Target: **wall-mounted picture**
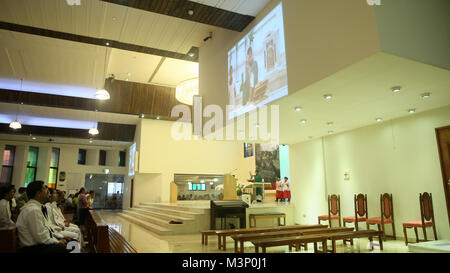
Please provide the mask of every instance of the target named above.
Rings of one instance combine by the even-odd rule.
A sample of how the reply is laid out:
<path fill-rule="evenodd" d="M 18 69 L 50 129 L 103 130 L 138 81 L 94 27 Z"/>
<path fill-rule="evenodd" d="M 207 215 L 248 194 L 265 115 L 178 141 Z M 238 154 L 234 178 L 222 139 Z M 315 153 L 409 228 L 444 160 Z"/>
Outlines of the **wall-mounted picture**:
<path fill-rule="evenodd" d="M 278 145 L 264 144 L 255 144 L 255 153 L 256 169 L 259 170 L 261 175 L 265 182 L 276 182 L 278 177 L 280 177 L 280 164 L 279 147 Z"/>
<path fill-rule="evenodd" d="M 254 145 L 251 143 L 244 143 L 244 158 L 246 158 L 254 156 Z"/>

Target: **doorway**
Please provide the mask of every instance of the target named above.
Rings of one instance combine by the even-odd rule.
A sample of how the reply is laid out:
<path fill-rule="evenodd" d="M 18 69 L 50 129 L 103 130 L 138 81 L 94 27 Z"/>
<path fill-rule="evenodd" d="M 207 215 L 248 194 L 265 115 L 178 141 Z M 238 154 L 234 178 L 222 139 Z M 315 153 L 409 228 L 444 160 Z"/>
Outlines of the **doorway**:
<path fill-rule="evenodd" d="M 94 209 L 122 209 L 122 205 L 124 185 L 124 175 L 104 174 L 86 174 L 85 179 L 85 187 L 88 192 L 92 190 L 95 192 L 95 196 L 93 205 Z"/>
<path fill-rule="evenodd" d="M 442 176 L 443 178 L 443 183 L 446 201 L 449 224 L 450 226 L 450 125 L 445 127 L 439 128 L 436 129 L 436 134 L 440 159 Z"/>

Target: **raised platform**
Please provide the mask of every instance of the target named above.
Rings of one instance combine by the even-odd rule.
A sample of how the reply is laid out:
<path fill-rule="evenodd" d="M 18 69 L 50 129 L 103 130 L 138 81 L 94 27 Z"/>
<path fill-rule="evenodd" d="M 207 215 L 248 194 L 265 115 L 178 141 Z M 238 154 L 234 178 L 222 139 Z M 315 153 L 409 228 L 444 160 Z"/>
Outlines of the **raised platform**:
<path fill-rule="evenodd" d="M 409 252 L 418 253 L 450 253 L 450 240 L 440 240 L 436 241 L 430 241 L 419 243 L 412 244 L 408 244 L 408 248 Z"/>
<path fill-rule="evenodd" d="M 210 201 L 203 200 L 201 201 L 180 201 L 176 204 L 164 203 L 141 203 L 131 209 L 121 211 L 118 215 L 123 218 L 131 222 L 159 235 L 169 235 L 190 234 L 199 233 L 200 231 L 210 229 Z M 252 204 L 246 211 L 247 227 L 249 227 L 249 214 L 272 213 L 286 213 L 287 225 L 294 225 L 294 206 L 270 202 L 265 203 Z M 257 221 L 257 227 L 269 227 L 278 225 L 275 219 L 262 219 Z M 183 224 L 170 224 L 171 221 L 181 222 Z"/>

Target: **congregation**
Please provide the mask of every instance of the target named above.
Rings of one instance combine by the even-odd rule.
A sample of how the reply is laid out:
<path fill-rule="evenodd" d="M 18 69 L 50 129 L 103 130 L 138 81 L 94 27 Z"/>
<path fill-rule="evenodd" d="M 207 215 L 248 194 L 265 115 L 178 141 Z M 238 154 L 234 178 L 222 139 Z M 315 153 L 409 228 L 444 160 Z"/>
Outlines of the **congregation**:
<path fill-rule="evenodd" d="M 36 252 L 47 253 L 66 253 L 74 250 L 67 245 L 72 241 L 71 245 L 83 252 L 84 241 L 83 236 L 85 233 L 84 225 L 89 209 L 92 209 L 92 205 L 96 194 L 92 191 L 88 194 L 85 188 L 81 188 L 75 195 L 69 195 L 66 200 L 66 192 L 50 188 L 42 181 L 35 181 L 28 184 L 27 188 L 21 187 L 17 192 L 13 185 L 0 187 L 0 229 L 9 228 L 17 228 L 18 241 L 18 251 L 24 253 L 32 253 Z M 69 218 L 73 215 L 72 219 Z"/>

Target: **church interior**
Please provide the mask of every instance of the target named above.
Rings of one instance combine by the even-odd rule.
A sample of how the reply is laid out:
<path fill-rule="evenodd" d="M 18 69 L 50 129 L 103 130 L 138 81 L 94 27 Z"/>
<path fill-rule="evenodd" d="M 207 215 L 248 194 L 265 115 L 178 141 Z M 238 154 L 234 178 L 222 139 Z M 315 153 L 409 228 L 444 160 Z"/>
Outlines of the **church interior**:
<path fill-rule="evenodd" d="M 1 0 L 0 10 L 0 189 L 14 187 L 16 198 L 0 197 L 19 204 L 20 194 L 32 192 L 26 187 L 42 180 L 48 192 L 62 192 L 61 211 L 72 225 L 79 225 L 81 251 L 91 253 L 439 253 L 450 251 L 450 0 L 191 0 L 187 1 L 59 0 Z M 22 246 L 20 209 L 8 203 L 12 224 L 0 228 L 1 252 L 18 252 Z M 90 196 L 85 209 L 83 188 Z"/>

